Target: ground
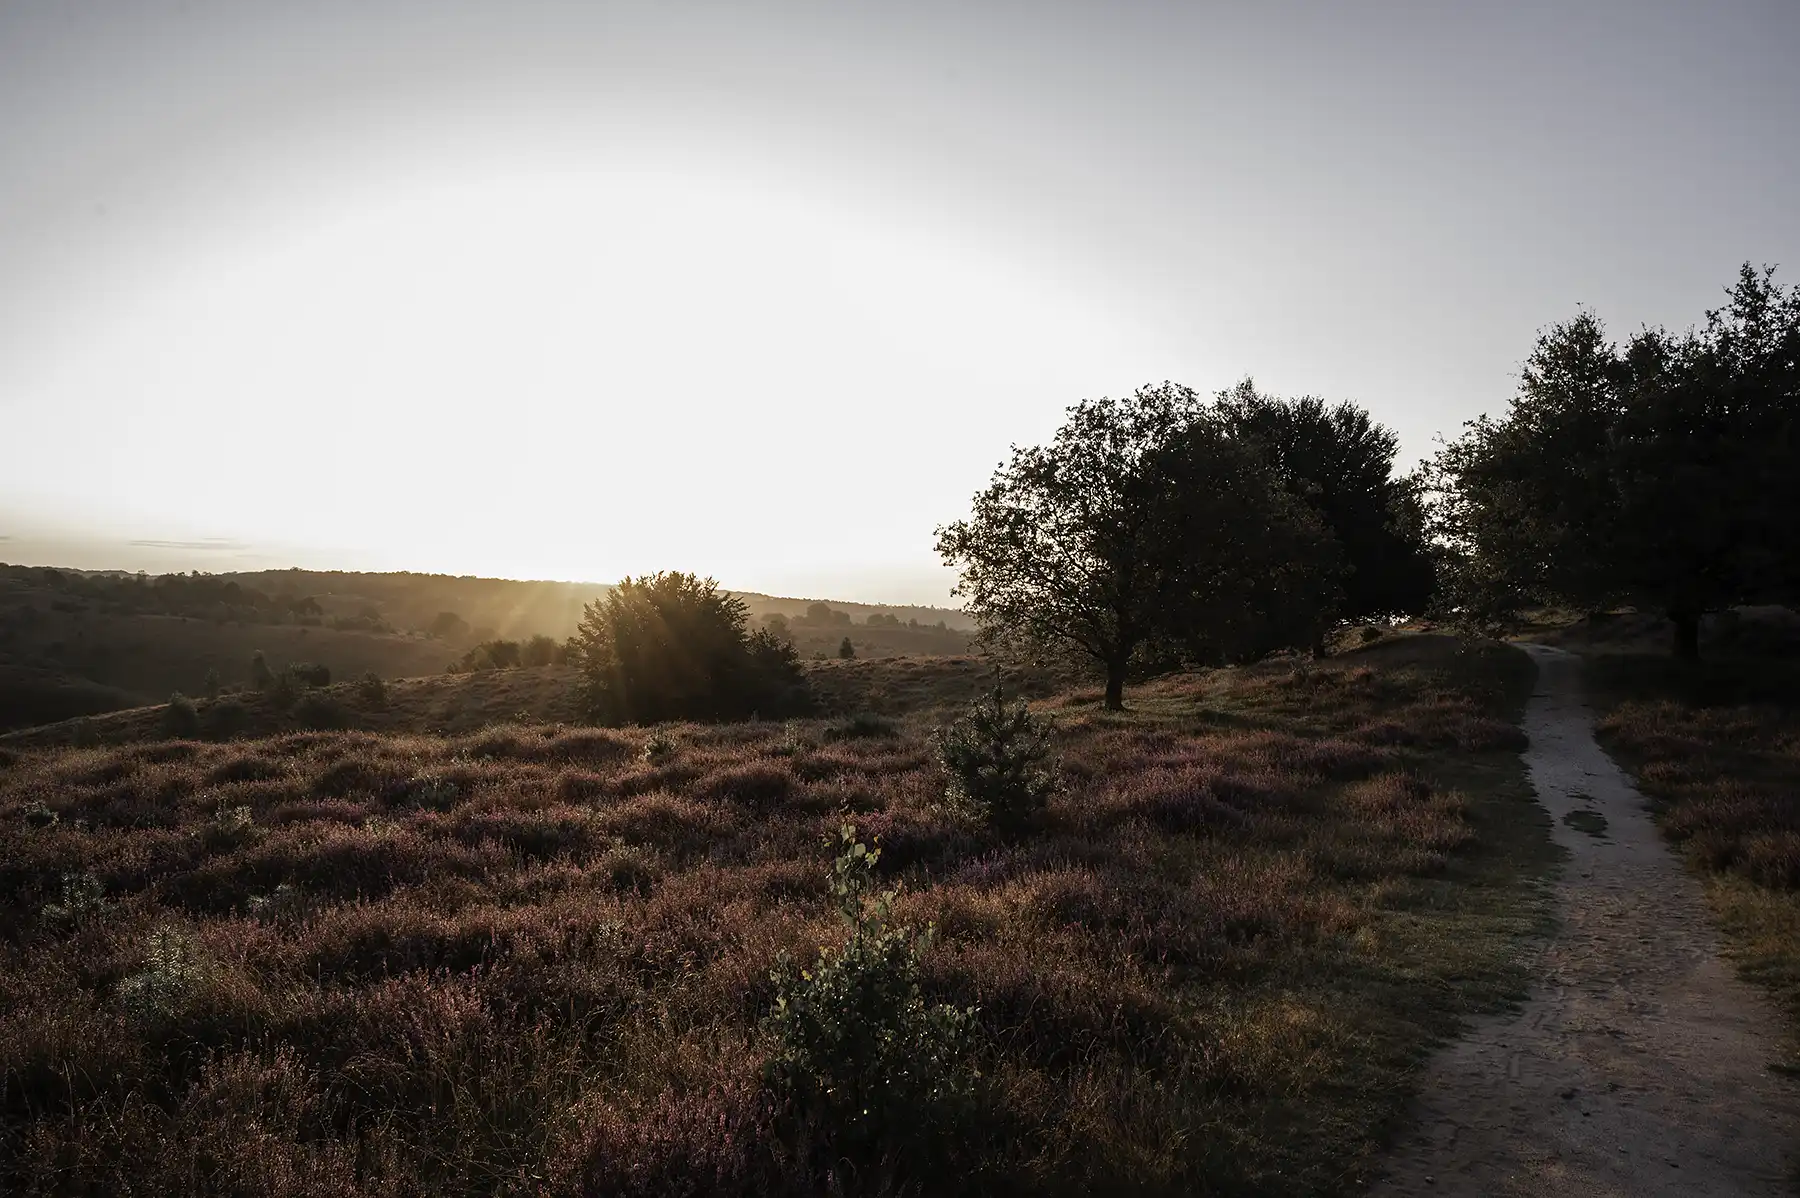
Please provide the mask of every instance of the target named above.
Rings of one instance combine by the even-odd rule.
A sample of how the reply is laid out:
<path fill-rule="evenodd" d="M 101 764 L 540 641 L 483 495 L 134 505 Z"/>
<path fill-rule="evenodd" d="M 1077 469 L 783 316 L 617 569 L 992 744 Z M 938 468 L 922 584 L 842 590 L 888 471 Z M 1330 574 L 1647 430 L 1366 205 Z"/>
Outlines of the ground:
<path fill-rule="evenodd" d="M 1132 691 L 1127 713 L 1103 713 L 1091 689 L 1044 693 L 1063 785 L 1041 817 L 1014 837 L 988 831 L 948 806 L 928 737 L 949 684 L 897 674 L 883 682 L 888 718 L 604 731 L 528 719 L 466 731 L 282 731 L 236 740 L 169 740 L 114 716 L 121 742 L 87 747 L 17 736 L 0 743 L 0 1180 L 7 1193 L 787 1193 L 917 1186 L 928 1191 L 1343 1194 L 1373 1178 L 1431 1046 L 1525 992 L 1520 947 L 1541 930 L 1550 827 L 1524 785 L 1516 720 L 1530 673 L 1517 651 L 1420 636 L 1332 659 L 1170 676 Z M 844 822 L 880 850 L 883 882 L 902 886 L 895 918 L 937 935 L 921 959 L 924 1000 L 974 1008 L 975 1039 L 958 1065 L 976 1100 L 947 1119 L 943 1154 L 857 1156 L 854 1175 L 837 1162 L 847 1140 L 768 1090 L 770 972 L 784 951 L 801 964 L 842 938 L 825 886 L 833 842 Z"/>
<path fill-rule="evenodd" d="M 1381 1194 L 1772 1195 L 1790 1193 L 1800 1097 L 1787 1075 L 1787 1037 L 1775 1007 L 1722 963 L 1698 881 L 1686 872 L 1658 835 L 1644 797 L 1596 744 L 1577 657 L 1563 651 L 1533 646 L 1540 677 L 1526 719 L 1530 779 L 1569 858 L 1555 886 L 1557 929 L 1534 968 L 1538 981 L 1523 1009 L 1487 1018 L 1435 1061 Z"/>

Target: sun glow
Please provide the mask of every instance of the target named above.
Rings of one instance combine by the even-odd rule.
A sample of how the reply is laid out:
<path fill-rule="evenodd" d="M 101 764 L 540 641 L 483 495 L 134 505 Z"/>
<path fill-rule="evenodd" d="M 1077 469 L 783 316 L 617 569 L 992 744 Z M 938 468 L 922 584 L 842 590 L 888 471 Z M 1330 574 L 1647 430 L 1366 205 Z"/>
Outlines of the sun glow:
<path fill-rule="evenodd" d="M 29 380 L 23 432 L 50 451 L 25 468 L 34 498 L 158 535 L 214 536 L 325 549 L 357 566 L 601 579 L 659 567 L 699 568 L 748 587 L 802 589 L 928 552 L 932 522 L 955 515 L 1005 443 L 1023 434 L 1012 399 L 1037 396 L 1047 427 L 1088 380 L 1104 389 L 1125 335 L 1054 281 L 1024 276 L 999 255 L 913 222 L 796 187 L 657 169 L 474 171 L 372 187 L 308 208 L 285 229 L 208 242 L 204 256 L 173 255 L 99 303 L 83 340 L 39 357 L 54 364 Z M 102 410 L 113 425 L 103 439 L 85 437 L 84 425 Z"/>

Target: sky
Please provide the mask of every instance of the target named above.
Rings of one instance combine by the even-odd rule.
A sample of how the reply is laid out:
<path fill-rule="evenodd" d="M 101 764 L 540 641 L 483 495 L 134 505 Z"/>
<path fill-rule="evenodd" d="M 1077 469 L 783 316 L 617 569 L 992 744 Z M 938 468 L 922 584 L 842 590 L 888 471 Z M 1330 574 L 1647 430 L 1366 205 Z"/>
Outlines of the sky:
<path fill-rule="evenodd" d="M 1694 323 L 1746 260 L 1800 269 L 1800 5 L 1791 0 L 1315 3 L 646 2 L 0 0 L 0 560 L 99 568 L 227 570 L 292 565 L 607 581 L 654 569 L 694 569 L 737 589 L 885 602 L 950 603 L 932 530 L 961 516 L 1011 446 L 1047 439 L 1070 403 L 1169 379 L 1209 393 L 1252 375 L 1265 392 L 1358 401 L 1397 432 L 1408 464 L 1480 412 L 1503 409 L 1537 330 L 1591 305 L 1616 332 Z"/>

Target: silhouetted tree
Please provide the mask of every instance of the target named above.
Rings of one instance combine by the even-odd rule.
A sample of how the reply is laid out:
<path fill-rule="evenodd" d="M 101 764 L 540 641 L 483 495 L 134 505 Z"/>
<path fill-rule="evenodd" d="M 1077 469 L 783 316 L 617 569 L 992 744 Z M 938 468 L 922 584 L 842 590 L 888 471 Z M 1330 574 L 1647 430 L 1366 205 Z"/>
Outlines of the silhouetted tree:
<path fill-rule="evenodd" d="M 1210 638 L 1227 654 L 1242 646 L 1246 633 L 1268 618 L 1260 601 L 1275 594 L 1310 603 L 1316 619 L 1332 587 L 1329 540 L 1315 516 L 1283 490 L 1253 445 L 1239 438 L 1187 388 L 1165 383 L 1119 400 L 1107 398 L 1075 404 L 1050 445 L 1014 450 L 975 501 L 971 517 L 938 529 L 937 552 L 962 574 L 956 592 L 989 637 L 1072 649 L 1092 657 L 1106 672 L 1105 706 L 1119 709 L 1128 670 L 1142 653 L 1160 643 Z"/>
<path fill-rule="evenodd" d="M 431 635 L 446 640 L 457 640 L 465 638 L 470 630 L 466 621 L 457 613 L 450 611 L 441 611 L 431 621 L 428 630 Z"/>
<path fill-rule="evenodd" d="M 1696 658 L 1702 614 L 1742 602 L 1793 602 L 1800 589 L 1800 364 L 1800 289 L 1784 289 L 1746 263 L 1723 308 L 1707 312 L 1704 327 L 1678 335 L 1646 328 L 1622 348 L 1609 341 L 1600 319 L 1589 311 L 1544 332 L 1524 365 L 1519 392 L 1504 417 L 1474 420 L 1432 463 L 1435 529 L 1449 550 L 1446 575 L 1451 603 L 1467 616 L 1496 621 L 1530 603 L 1560 603 L 1591 611 L 1622 603 L 1668 613 L 1678 657 Z"/>
<path fill-rule="evenodd" d="M 1413 481 L 1393 474 L 1398 437 L 1359 406 L 1348 402 L 1330 405 L 1315 397 L 1284 400 L 1259 394 L 1248 378 L 1231 391 L 1221 393 L 1216 401 L 1230 430 L 1261 445 L 1266 462 L 1289 492 L 1312 508 L 1339 546 L 1343 571 L 1339 598 L 1327 613 L 1333 622 L 1370 620 L 1424 613 L 1433 595 L 1434 569 L 1426 538 L 1418 486 Z M 1323 651 L 1323 636 L 1313 644 L 1316 654 Z"/>
<path fill-rule="evenodd" d="M 715 581 L 676 571 L 626 579 L 602 598 L 587 605 L 573 643 L 574 659 L 583 676 L 583 698 L 592 717 L 603 722 L 744 717 L 755 712 L 772 712 L 797 705 L 801 677 L 794 648 L 764 629 L 748 632 L 744 601 L 719 590 Z"/>
<path fill-rule="evenodd" d="M 554 639 L 546 635 L 540 634 L 533 636 L 521 646 L 519 658 L 520 664 L 531 667 L 549 665 L 556 659 L 558 646 Z"/>
<path fill-rule="evenodd" d="M 837 651 L 837 655 L 840 659 L 849 660 L 856 658 L 856 652 L 853 644 L 850 638 L 846 635 L 841 641 Z"/>
<path fill-rule="evenodd" d="M 267 663 L 264 653 L 260 650 L 256 650 L 253 654 L 250 666 L 250 682 L 253 688 L 259 691 L 268 691 L 274 680 L 274 673 Z"/>

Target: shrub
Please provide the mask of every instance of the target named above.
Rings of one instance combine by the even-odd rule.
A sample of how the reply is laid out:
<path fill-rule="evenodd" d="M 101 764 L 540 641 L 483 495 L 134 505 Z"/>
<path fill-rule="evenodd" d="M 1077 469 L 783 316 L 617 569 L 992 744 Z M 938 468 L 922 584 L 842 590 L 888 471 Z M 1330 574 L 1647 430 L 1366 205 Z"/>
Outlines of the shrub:
<path fill-rule="evenodd" d="M 891 722 L 873 713 L 861 712 L 828 726 L 824 732 L 824 738 L 829 741 L 883 738 L 894 738 L 898 733 L 896 726 Z"/>
<path fill-rule="evenodd" d="M 300 684 L 290 673 L 284 672 L 274 678 L 266 689 L 269 704 L 279 711 L 286 711 L 294 706 L 302 688 Z"/>
<path fill-rule="evenodd" d="M 192 936 L 179 927 L 165 924 L 151 934 L 144 968 L 120 982 L 117 996 L 128 1017 L 138 1023 L 155 1023 L 165 1021 L 184 1010 L 208 975 L 209 970 Z"/>
<path fill-rule="evenodd" d="M 192 701 L 178 692 L 172 694 L 163 714 L 162 725 L 165 734 L 178 738 L 193 738 L 200 735 L 201 725 L 198 713 Z"/>
<path fill-rule="evenodd" d="M 653 722 L 676 719 L 741 718 L 758 712 L 769 713 L 794 703 L 802 680 L 793 648 L 764 630 L 746 631 L 747 611 L 743 601 L 719 590 L 715 581 L 673 571 L 625 581 L 586 607 L 571 649 L 582 676 L 582 698 L 590 716 L 600 723 Z"/>
<path fill-rule="evenodd" d="M 41 912 L 45 923 L 64 927 L 83 925 L 97 915 L 105 906 L 104 888 L 99 878 L 91 873 L 63 873 L 61 880 L 61 901 L 47 904 Z"/>
<path fill-rule="evenodd" d="M 216 668 L 209 668 L 204 676 L 202 686 L 204 696 L 210 701 L 218 700 L 221 688 L 221 681 L 220 676 Z"/>
<path fill-rule="evenodd" d="M 559 646 L 554 639 L 546 635 L 538 634 L 526 641 L 520 649 L 520 664 L 529 667 L 547 666 L 555 662 Z"/>
<path fill-rule="evenodd" d="M 1041 811 L 1056 788 L 1049 739 L 1049 723 L 1032 715 L 1024 701 L 1008 706 L 997 686 L 989 700 L 974 703 L 963 717 L 934 735 L 934 745 L 949 780 L 947 795 L 953 805 L 1003 831 L 1016 831 Z"/>
<path fill-rule="evenodd" d="M 27 805 L 23 812 L 23 819 L 26 825 L 34 829 L 41 829 L 56 825 L 60 818 L 57 812 L 38 799 Z"/>
<path fill-rule="evenodd" d="M 846 635 L 841 641 L 837 651 L 838 659 L 853 660 L 856 656 L 856 651 L 850 638 Z"/>
<path fill-rule="evenodd" d="M 250 681 L 253 688 L 259 691 L 268 691 L 275 681 L 275 675 L 267 663 L 265 656 L 261 650 L 257 650 L 253 654 L 250 667 Z"/>
<path fill-rule="evenodd" d="M 375 710 L 385 709 L 387 702 L 387 689 L 384 682 L 378 674 L 370 670 L 360 678 L 355 685 L 355 694 L 359 702 L 368 708 Z"/>
<path fill-rule="evenodd" d="M 331 675 L 330 668 L 322 664 L 307 662 L 291 662 L 287 668 L 287 673 L 299 682 L 311 687 L 322 687 L 330 685 Z"/>
<path fill-rule="evenodd" d="M 677 741 L 667 733 L 660 731 L 655 731 L 646 740 L 640 754 L 641 759 L 647 764 L 658 765 L 672 758 L 678 747 Z"/>
<path fill-rule="evenodd" d="M 920 962 L 935 934 L 931 925 L 920 931 L 891 923 L 896 890 L 875 890 L 875 867 L 881 852 L 859 842 L 853 825 L 844 825 L 830 877 L 830 893 L 850 931 L 846 943 L 837 950 L 824 949 L 810 969 L 798 971 L 784 952 L 771 975 L 777 993 L 765 1026 L 778 1044 L 766 1067 L 770 1084 L 831 1135 L 834 1150 L 854 1157 L 891 1156 L 911 1137 L 930 1130 L 968 1090 L 972 1079 L 962 1060 L 971 1036 L 975 1010 L 926 1004 L 919 989 Z"/>
<path fill-rule="evenodd" d="M 320 731 L 340 729 L 349 726 L 348 712 L 340 702 L 325 694 L 309 693 L 299 699 L 293 709 L 294 720 L 303 728 Z"/>
<path fill-rule="evenodd" d="M 230 699 L 225 699 L 209 705 L 205 722 L 209 735 L 221 739 L 229 739 L 244 731 L 250 723 L 250 713 L 243 703 Z"/>

